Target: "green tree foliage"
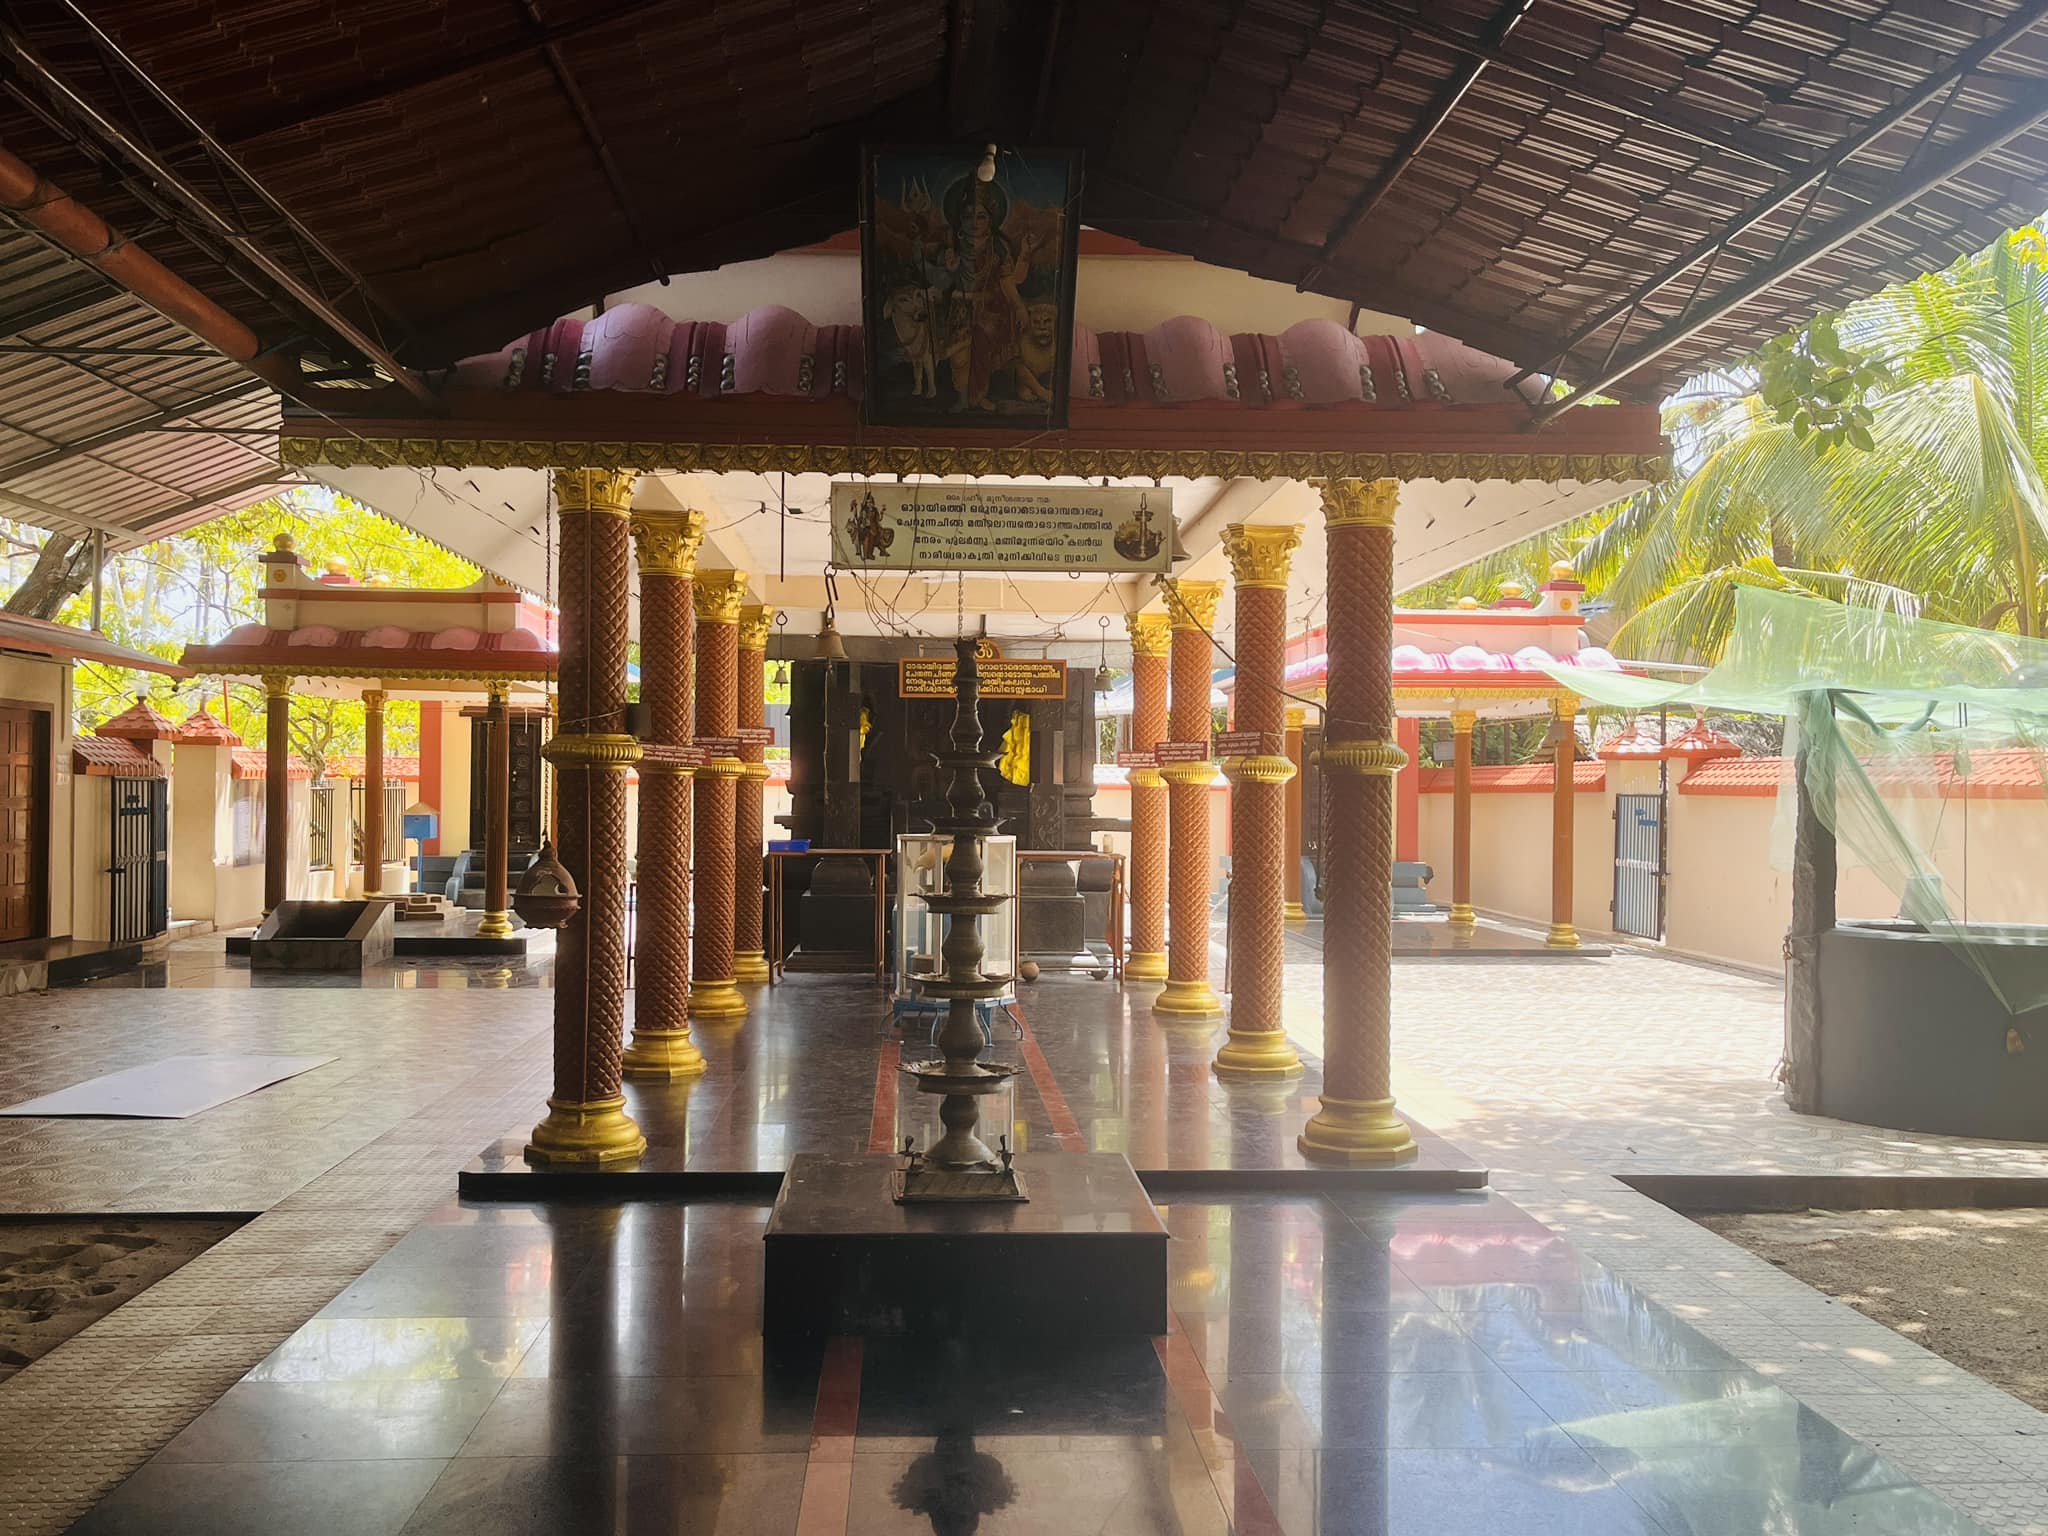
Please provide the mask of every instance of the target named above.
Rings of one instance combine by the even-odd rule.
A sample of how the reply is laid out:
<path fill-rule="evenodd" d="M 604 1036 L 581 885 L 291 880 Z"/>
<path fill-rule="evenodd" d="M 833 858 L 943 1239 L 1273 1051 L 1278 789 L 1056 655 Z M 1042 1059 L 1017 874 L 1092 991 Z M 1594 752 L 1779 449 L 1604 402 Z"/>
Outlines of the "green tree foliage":
<path fill-rule="evenodd" d="M 479 568 L 351 500 L 319 487 L 298 488 L 178 535 L 109 557 L 102 575 L 102 628 L 110 640 L 172 660 L 190 643 L 220 639 L 239 624 L 263 621 L 260 552 L 271 547 L 279 532 L 291 535 L 301 557 L 316 574 L 337 562 L 360 582 L 380 578 L 395 586 L 460 587 L 479 579 Z M 261 687 L 201 677 L 178 683 L 146 673 L 85 663 L 76 671 L 75 714 L 79 729 L 87 731 L 146 691 L 158 709 L 177 720 L 203 705 L 225 722 L 253 746 L 263 741 L 265 700 Z M 292 711 L 293 747 L 318 772 L 335 755 L 363 751 L 364 721 L 361 702 L 301 692 Z M 15 589 L 32 574 L 38 536 L 16 525 L 0 525 L 0 546 L 7 551 L 6 586 Z M 418 705 L 396 699 L 386 710 L 386 746 L 393 754 L 418 751 Z M 56 621 L 85 626 L 91 611 L 87 590 L 69 596 L 55 614 Z"/>
<path fill-rule="evenodd" d="M 1951 267 L 1886 291 L 1771 344 L 1741 369 L 1693 381 L 1664 412 L 1682 472 L 1675 480 L 1508 549 L 1409 596 L 1409 601 L 1442 602 L 1464 592 L 1489 598 L 1503 579 L 1538 580 L 1551 559 L 1568 558 L 1593 599 L 1615 613 L 1611 644 L 1622 653 L 1666 661 L 1713 662 L 1725 644 L 1740 586 L 1763 586 L 2040 637 L 2048 630 L 2048 239 L 2030 227 Z"/>

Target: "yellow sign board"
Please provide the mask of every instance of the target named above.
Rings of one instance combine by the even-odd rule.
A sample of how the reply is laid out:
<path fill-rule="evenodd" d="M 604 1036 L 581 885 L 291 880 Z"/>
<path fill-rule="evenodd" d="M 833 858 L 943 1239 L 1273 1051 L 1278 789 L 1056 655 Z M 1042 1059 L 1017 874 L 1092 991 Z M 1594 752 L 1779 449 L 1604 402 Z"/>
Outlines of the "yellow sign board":
<path fill-rule="evenodd" d="M 1059 700 L 1067 698 L 1066 663 L 1060 660 L 992 658 L 978 661 L 981 698 L 992 699 Z M 899 659 L 899 696 L 905 698 L 952 698 L 955 659 L 944 657 L 907 657 Z"/>

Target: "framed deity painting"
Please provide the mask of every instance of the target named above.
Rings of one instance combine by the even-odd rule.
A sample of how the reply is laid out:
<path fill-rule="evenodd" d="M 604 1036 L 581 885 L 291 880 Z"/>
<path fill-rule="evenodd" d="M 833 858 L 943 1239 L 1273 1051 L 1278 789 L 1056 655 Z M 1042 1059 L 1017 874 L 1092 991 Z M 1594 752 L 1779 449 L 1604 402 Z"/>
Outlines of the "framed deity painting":
<path fill-rule="evenodd" d="M 1074 153 L 964 147 L 874 147 L 866 153 L 863 192 L 863 307 L 866 365 L 864 419 L 873 425 L 1013 428 L 1022 433 L 1066 426 L 1079 229 L 1080 160 Z"/>

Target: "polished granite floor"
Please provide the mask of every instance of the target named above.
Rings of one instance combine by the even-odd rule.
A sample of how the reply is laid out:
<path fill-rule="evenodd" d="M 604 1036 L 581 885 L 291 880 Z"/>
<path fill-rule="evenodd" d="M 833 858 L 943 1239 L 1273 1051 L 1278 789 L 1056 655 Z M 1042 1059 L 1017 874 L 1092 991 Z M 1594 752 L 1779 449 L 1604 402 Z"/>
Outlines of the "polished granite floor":
<path fill-rule="evenodd" d="M 1180 1201 L 1169 1206 L 1173 1324 L 1169 1334 L 1054 1347 L 1007 1338 L 998 1316 L 975 1341 L 873 1340 L 768 1348 L 759 1335 L 761 1202 L 442 1206 L 74 1527 L 81 1536 L 585 1532 L 1285 1533 L 1738 1536 L 1871 1532 L 1956 1536 L 1979 1529 L 1887 1462 L 1497 1195 Z"/>

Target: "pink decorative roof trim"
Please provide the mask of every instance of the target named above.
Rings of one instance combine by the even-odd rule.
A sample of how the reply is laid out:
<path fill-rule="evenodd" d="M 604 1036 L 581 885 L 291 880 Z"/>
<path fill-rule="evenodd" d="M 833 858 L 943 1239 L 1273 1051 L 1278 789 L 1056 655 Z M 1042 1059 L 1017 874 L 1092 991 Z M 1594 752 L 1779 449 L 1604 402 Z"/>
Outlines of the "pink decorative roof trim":
<path fill-rule="evenodd" d="M 1533 680 L 1549 681 L 1542 668 L 1551 664 L 1590 671 L 1621 672 L 1621 663 L 1603 647 L 1586 647 L 1571 653 L 1554 654 L 1532 644 L 1510 654 L 1467 643 L 1448 652 L 1431 652 L 1411 643 L 1396 645 L 1390 654 L 1391 672 L 1396 683 L 1498 684 L 1511 679 L 1525 684 Z M 1283 678 L 1287 685 L 1319 682 L 1327 679 L 1328 655 L 1324 652 L 1287 665 Z"/>
<path fill-rule="evenodd" d="M 1075 399 L 1166 405 L 1217 400 L 1278 407 L 1359 402 L 1395 408 L 1498 403 L 1516 367 L 1440 334 L 1360 337 L 1327 318 L 1301 321 L 1280 334 L 1225 333 L 1201 317 L 1182 315 L 1144 331 L 1097 332 L 1076 324 L 1069 386 Z M 732 321 L 676 321 L 652 306 L 626 302 L 589 321 L 566 317 L 492 352 L 462 360 L 453 382 L 468 389 L 570 393 L 605 390 L 712 398 L 764 395 L 802 399 L 861 398 L 865 343 L 859 326 L 815 326 L 795 310 L 775 305 L 756 307 Z M 1531 377 L 1517 387 L 1528 399 L 1540 398 L 1545 382 Z"/>

